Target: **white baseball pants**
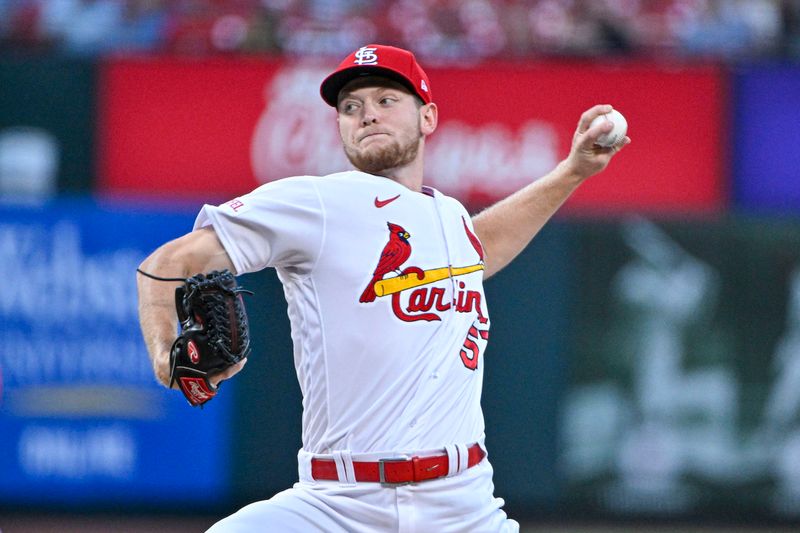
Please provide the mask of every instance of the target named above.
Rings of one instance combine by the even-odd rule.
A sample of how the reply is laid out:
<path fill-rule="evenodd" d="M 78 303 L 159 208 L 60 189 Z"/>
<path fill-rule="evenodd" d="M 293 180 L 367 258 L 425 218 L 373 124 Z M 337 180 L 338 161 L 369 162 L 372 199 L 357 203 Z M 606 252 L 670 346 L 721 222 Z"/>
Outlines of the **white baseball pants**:
<path fill-rule="evenodd" d="M 323 532 L 372 533 L 385 532 L 408 533 L 480 533 L 519 532 L 519 524 L 508 518 L 501 508 L 505 501 L 493 496 L 492 467 L 485 457 L 479 464 L 454 476 L 394 487 L 384 487 L 377 483 L 344 484 L 336 481 L 314 481 L 302 475 L 299 483 L 267 500 L 248 505 L 211 527 L 208 533 L 295 532 L 300 533 Z"/>

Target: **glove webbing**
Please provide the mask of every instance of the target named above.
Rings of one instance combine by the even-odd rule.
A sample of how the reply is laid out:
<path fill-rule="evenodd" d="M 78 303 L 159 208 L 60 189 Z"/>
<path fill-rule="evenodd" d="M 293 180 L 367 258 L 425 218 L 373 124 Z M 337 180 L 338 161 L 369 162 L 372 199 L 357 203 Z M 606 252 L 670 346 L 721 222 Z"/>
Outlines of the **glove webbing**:
<path fill-rule="evenodd" d="M 239 324 L 246 320 L 243 306 L 236 307 L 231 300 L 226 300 L 225 295 L 217 290 L 220 289 L 229 294 L 252 294 L 254 293 L 241 287 L 229 288 L 224 286 L 216 280 L 209 281 L 203 280 L 190 279 L 186 280 L 189 285 L 189 291 L 183 301 L 190 301 L 198 297 L 202 300 L 204 307 L 208 312 L 207 323 L 203 325 L 209 332 L 209 334 L 217 339 L 216 346 L 219 350 L 220 355 L 231 363 L 235 363 L 239 361 L 233 354 L 238 351 L 240 343 L 247 343 L 248 339 L 239 339 L 237 328 L 232 328 L 232 324 Z M 214 291 L 203 291 L 204 287 L 214 288 Z"/>

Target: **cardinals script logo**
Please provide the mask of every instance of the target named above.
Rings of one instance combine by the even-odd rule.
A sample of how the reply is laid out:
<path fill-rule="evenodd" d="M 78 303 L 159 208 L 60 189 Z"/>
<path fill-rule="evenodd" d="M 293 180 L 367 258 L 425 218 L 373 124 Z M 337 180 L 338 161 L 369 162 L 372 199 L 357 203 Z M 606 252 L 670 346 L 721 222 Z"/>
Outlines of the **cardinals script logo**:
<path fill-rule="evenodd" d="M 478 256 L 478 263 L 461 266 L 448 266 L 424 270 L 416 266 L 402 266 L 410 257 L 412 250 L 410 233 L 400 225 L 388 221 L 389 238 L 379 257 L 377 265 L 358 301 L 363 304 L 371 303 L 382 297 L 390 297 L 392 311 L 397 318 L 405 322 L 428 321 L 440 321 L 442 312 L 453 311 L 459 313 L 476 313 L 477 317 L 468 331 L 460 355 L 466 367 L 473 370 L 478 366 L 479 340 L 488 340 L 488 319 L 483 312 L 482 293 L 468 288 L 465 282 L 456 278 L 484 269 L 484 253 L 480 241 L 471 231 L 466 221 L 461 217 L 467 239 Z M 455 294 L 452 299 L 445 298 L 445 288 L 428 285 L 453 277 Z M 401 297 L 404 292 L 408 293 L 408 299 Z"/>

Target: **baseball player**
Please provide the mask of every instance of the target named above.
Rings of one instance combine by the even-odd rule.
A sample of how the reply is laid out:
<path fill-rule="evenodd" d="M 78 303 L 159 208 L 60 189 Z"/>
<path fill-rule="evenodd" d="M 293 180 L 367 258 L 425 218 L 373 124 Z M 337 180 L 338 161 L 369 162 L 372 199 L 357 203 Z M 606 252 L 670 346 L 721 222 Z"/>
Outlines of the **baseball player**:
<path fill-rule="evenodd" d="M 437 129 L 438 113 L 430 81 L 410 51 L 382 45 L 368 45 L 350 54 L 321 84 L 321 96 L 335 111 L 344 151 L 355 169 L 325 176 L 298 176 L 275 181 L 219 206 L 203 206 L 192 232 L 159 248 L 141 264 L 141 270 L 170 277 L 226 268 L 240 275 L 273 266 L 284 287 L 290 319 L 296 369 L 303 397 L 302 448 L 298 454 L 299 483 L 265 501 L 253 503 L 215 524 L 210 531 L 369 532 L 517 531 L 519 526 L 502 511 L 503 500 L 493 496 L 492 470 L 484 443 L 484 422 L 480 404 L 485 352 L 491 324 L 482 282 L 511 262 L 583 180 L 605 168 L 614 154 L 631 141 L 627 137 L 612 149 L 595 146 L 596 138 L 612 129 L 608 123 L 589 128 L 592 119 L 611 110 L 609 105 L 596 105 L 581 115 L 568 157 L 550 173 L 472 218 L 459 202 L 423 184 L 423 159 L 426 138 Z M 140 275 L 139 284 L 141 325 L 158 380 L 169 383 L 169 350 L 177 329 L 171 287 Z M 244 361 L 215 375 L 214 383 L 232 377 L 243 367 Z M 531 451 L 522 451 L 520 459 L 531 458 Z"/>

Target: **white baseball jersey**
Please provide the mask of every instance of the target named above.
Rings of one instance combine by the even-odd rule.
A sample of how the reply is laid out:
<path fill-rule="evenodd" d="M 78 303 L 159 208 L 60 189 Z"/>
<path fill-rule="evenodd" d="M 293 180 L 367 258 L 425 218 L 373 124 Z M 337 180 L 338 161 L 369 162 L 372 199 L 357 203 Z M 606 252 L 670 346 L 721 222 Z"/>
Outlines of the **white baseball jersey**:
<path fill-rule="evenodd" d="M 470 443 L 483 440 L 484 424 L 480 403 L 483 373 L 483 353 L 488 339 L 489 319 L 483 289 L 483 250 L 472 229 L 470 217 L 460 202 L 429 188 L 416 193 L 390 179 L 353 171 L 318 177 L 306 176 L 289 178 L 266 184 L 246 195 L 219 206 L 203 206 L 194 227 L 213 226 L 239 275 L 274 266 L 284 287 L 294 346 L 294 361 L 303 397 L 303 449 L 314 454 L 343 450 L 359 453 L 437 449 L 452 443 Z"/>

